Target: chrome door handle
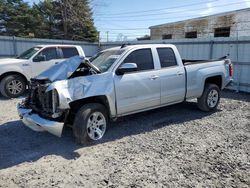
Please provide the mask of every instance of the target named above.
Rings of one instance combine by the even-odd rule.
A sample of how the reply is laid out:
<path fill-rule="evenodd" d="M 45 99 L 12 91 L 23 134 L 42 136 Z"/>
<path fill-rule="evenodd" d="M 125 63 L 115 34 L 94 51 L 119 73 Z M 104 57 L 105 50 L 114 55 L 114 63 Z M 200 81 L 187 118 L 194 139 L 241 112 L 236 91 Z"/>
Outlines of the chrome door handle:
<path fill-rule="evenodd" d="M 185 73 L 180 71 L 176 73 L 178 74 L 176 75 L 183 75 Z"/>
<path fill-rule="evenodd" d="M 151 80 L 155 80 L 156 79 L 160 77 L 156 75 L 152 75 L 151 78 Z"/>

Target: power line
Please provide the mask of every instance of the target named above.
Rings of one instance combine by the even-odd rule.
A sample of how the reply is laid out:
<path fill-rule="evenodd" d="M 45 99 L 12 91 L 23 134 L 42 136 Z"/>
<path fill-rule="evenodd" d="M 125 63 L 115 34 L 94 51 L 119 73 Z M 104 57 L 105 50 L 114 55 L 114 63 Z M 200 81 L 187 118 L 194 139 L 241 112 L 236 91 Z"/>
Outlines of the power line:
<path fill-rule="evenodd" d="M 150 28 L 102 28 L 105 30 L 118 30 L 116 31 L 123 30 L 147 30 Z"/>
<path fill-rule="evenodd" d="M 147 35 L 151 35 L 148 33 L 136 34 L 130 33 L 132 34 L 126 33 L 128 34 L 124 33 L 112 33 L 108 35 L 111 36 L 121 35 L 132 36 L 140 36 L 144 35 L 142 36 Z"/>
<path fill-rule="evenodd" d="M 116 16 L 115 18 L 131 18 L 138 17 L 153 16 L 159 16 L 171 14 L 178 13 L 183 13 L 183 11 L 174 11 L 172 12 L 157 13 L 149 14 L 145 14 L 130 16 L 132 15 L 128 16 Z M 212 6 L 210 8 L 222 7 L 229 6 L 237 4 L 246 3 L 244 2 L 235 2 L 233 3 L 228 4 L 228 3 L 222 5 Z M 189 10 L 186 11 L 192 11 L 207 10 L 207 7 L 203 8 L 201 8 Z M 104 18 L 104 19 L 109 18 L 113 18 L 115 17 L 104 17 L 106 16 L 102 17 L 99 17 L 103 19 Z"/>
<path fill-rule="evenodd" d="M 129 30 L 127 31 L 132 30 L 130 31 L 139 30 L 149 30 L 149 28 L 103 28 L 103 30 L 107 30 L 112 31 L 112 30 L 114 31 L 118 31 Z M 236 23 L 246 23 L 250 22 L 250 21 L 243 21 L 239 22 Z M 213 25 L 219 25 L 217 24 L 209 24 L 210 26 Z M 193 27 L 191 26 L 184 26 L 187 27 Z M 175 23 L 174 21 L 173 24 Z"/>
<path fill-rule="evenodd" d="M 237 32 L 246 31 L 250 31 L 250 29 L 238 29 L 237 26 L 238 28 L 237 24 L 244 23 L 250 23 L 250 20 L 244 20 L 246 21 L 237 22 L 233 25 L 237 28 L 235 28 L 231 26 L 230 31 L 231 32 Z M 210 24 L 206 27 L 207 26 L 199 27 L 196 28 L 192 30 L 194 31 L 198 31 L 199 33 L 199 30 L 206 29 L 214 29 L 222 27 L 224 27 L 217 24 Z M 145 34 L 127 34 L 121 33 L 123 35 L 129 37 L 134 37 L 134 38 L 142 36 L 141 37 L 148 34 L 143 33 Z M 116 33 L 111 33 L 111 38 L 113 38 L 117 37 L 120 33 L 115 34 Z M 207 31 L 204 36 L 208 35 L 209 37 L 209 34 L 214 33 L 214 31 Z M 185 28 L 194 28 L 191 26 L 185 26 L 183 32 L 184 34 L 185 32 Z M 154 35 L 155 36 L 161 37 L 163 33 L 162 34 Z M 214 26 L 219 26 L 221 27 L 212 28 L 210 28 Z M 175 32 L 174 32 L 170 34 L 175 34 Z M 219 32 L 222 33 L 224 32 Z"/>
<path fill-rule="evenodd" d="M 137 20 L 133 19 L 127 20 L 120 19 L 114 20 L 108 20 L 111 21 L 127 22 L 138 21 L 147 21 L 162 20 L 168 20 L 172 19 L 171 20 L 175 18 L 191 18 L 196 16 L 200 16 L 202 15 L 198 14 L 194 14 L 196 15 L 188 16 L 174 17 L 162 18 L 146 19 L 141 19 Z M 222 7 L 234 5 L 240 4 L 245 2 L 238 2 L 236 3 L 226 4 L 218 6 L 214 6 L 210 8 L 213 8 Z M 104 20 L 95 20 L 98 21 L 106 21 Z M 214 16 L 212 15 L 206 15 L 209 16 Z M 200 10 L 202 9 L 198 9 L 196 10 Z M 206 16 L 202 16 L 203 17 L 204 17 Z"/>
<path fill-rule="evenodd" d="M 198 37 L 196 38 L 200 39 L 208 37 L 213 37 L 209 34 L 215 33 L 213 32 L 208 32 L 204 35 L 202 36 L 204 37 Z M 229 31 L 231 32 L 232 31 L 236 32 L 245 31 L 250 31 L 250 29 L 238 29 L 234 30 Z M 139 36 L 134 36 L 130 35 L 132 36 L 127 35 L 123 35 L 123 37 L 125 37 L 134 38 L 134 39 L 139 37 L 143 37 L 143 35 Z M 118 34 L 117 36 L 112 36 L 109 38 L 113 39 L 117 38 Z M 162 35 L 153 35 L 157 37 L 162 37 Z M 225 32 L 216 32 L 222 34 Z M 173 39 L 168 39 L 171 40 L 175 40 L 175 38 L 171 38 Z M 188 39 L 184 37 L 183 37 L 182 39 Z M 225 37 L 228 38 L 230 37 Z M 158 40 L 157 38 L 156 40 Z M 167 40 L 166 38 L 165 40 Z"/>
<path fill-rule="evenodd" d="M 127 12 L 118 13 L 108 14 L 111 15 L 119 15 L 130 14 L 134 14 L 141 13 L 150 12 L 159 11 L 172 9 L 177 8 L 181 8 L 193 6 L 202 4 L 207 3 L 208 3 L 208 2 L 208 1 L 203 1 L 203 2 L 188 4 L 187 4 L 180 6 L 176 6 L 164 8 L 156 9 L 152 9 L 141 11 L 135 11 L 137 12 L 133 11 Z M 210 0 L 209 3 L 216 2 L 220 0 L 212 0 L 211 2 Z M 95 14 L 98 15 L 106 15 L 104 14 Z"/>

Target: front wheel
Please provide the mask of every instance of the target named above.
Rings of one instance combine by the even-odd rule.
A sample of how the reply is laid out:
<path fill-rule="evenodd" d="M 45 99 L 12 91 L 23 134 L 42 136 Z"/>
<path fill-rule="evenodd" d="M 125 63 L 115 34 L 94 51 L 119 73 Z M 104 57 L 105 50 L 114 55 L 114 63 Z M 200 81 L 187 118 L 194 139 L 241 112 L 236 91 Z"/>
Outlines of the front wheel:
<path fill-rule="evenodd" d="M 202 111 L 206 111 L 207 112 L 212 111 L 216 109 L 219 103 L 221 95 L 221 92 L 218 86 L 214 84 L 206 84 L 202 95 L 199 99 L 198 97 L 198 106 Z"/>
<path fill-rule="evenodd" d="M 5 77 L 1 80 L 0 87 L 0 91 L 3 96 L 9 98 L 16 98 L 22 95 L 23 95 L 26 90 L 26 81 L 22 76 L 18 75 L 9 75 Z"/>
<path fill-rule="evenodd" d="M 105 134 L 107 130 L 109 123 L 109 121 L 107 111 L 105 107 L 101 104 L 95 103 L 91 103 L 83 106 L 77 113 L 74 121 L 73 128 L 73 132 L 77 142 L 81 144 L 85 144 L 91 142 L 95 142 L 101 139 Z"/>

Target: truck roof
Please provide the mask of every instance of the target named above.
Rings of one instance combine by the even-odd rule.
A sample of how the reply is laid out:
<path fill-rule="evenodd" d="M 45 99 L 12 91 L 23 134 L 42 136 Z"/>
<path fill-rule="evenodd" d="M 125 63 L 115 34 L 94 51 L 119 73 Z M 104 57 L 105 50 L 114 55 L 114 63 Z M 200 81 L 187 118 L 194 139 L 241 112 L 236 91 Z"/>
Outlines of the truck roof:
<path fill-rule="evenodd" d="M 150 47 L 148 48 L 153 47 L 160 47 L 158 48 L 164 47 L 166 48 L 167 47 L 171 48 L 176 47 L 172 44 L 138 44 L 134 45 L 128 45 L 124 47 L 119 46 L 117 47 L 110 48 L 103 51 L 116 50 L 122 49 L 127 50 L 135 48 L 141 48 Z"/>
<path fill-rule="evenodd" d="M 57 44 L 53 44 L 49 45 L 36 45 L 36 47 L 43 47 L 41 48 L 48 47 L 59 47 L 57 46 L 64 47 L 70 47 L 74 46 L 75 47 L 79 47 L 79 45 L 71 45 Z"/>

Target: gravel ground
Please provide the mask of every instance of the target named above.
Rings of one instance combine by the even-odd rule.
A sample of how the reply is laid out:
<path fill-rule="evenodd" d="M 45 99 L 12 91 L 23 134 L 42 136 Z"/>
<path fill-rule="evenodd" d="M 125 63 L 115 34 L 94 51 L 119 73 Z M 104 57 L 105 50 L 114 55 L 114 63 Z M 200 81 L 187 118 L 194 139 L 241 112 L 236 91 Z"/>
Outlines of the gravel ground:
<path fill-rule="evenodd" d="M 71 129 L 65 129 L 62 138 L 58 138 L 46 133 L 38 133 L 26 128 L 19 120 L 15 108 L 18 100 L 5 100 L 0 97 L 0 187 L 109 187 L 239 187 L 250 187 L 250 94 L 239 94 L 225 91 L 217 112 L 211 113 L 205 113 L 198 110 L 195 102 L 191 101 L 185 103 L 126 117 L 113 125 L 102 142 L 95 145 L 83 147 L 75 144 Z"/>

